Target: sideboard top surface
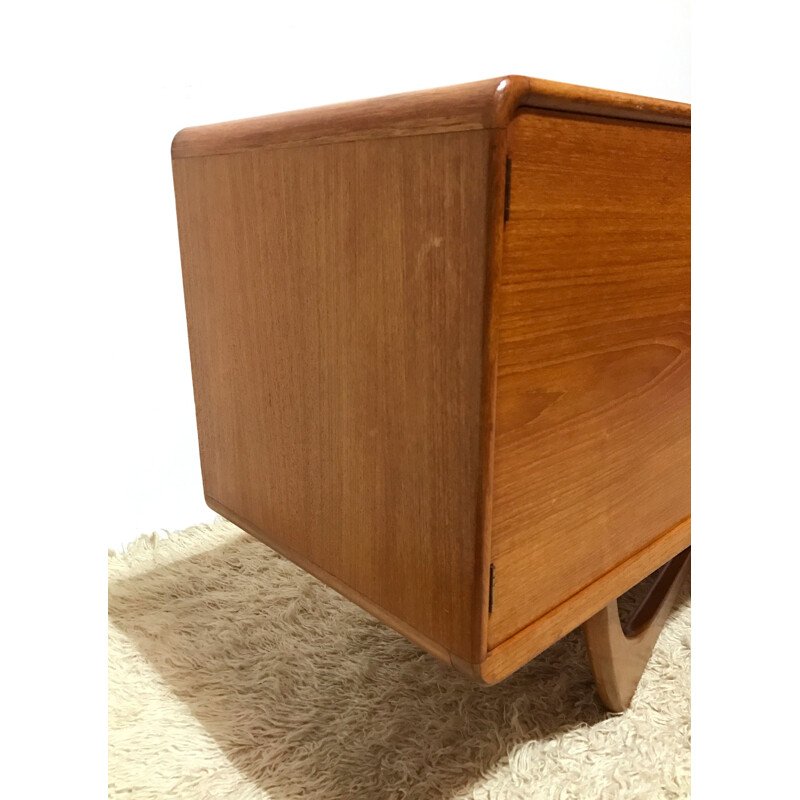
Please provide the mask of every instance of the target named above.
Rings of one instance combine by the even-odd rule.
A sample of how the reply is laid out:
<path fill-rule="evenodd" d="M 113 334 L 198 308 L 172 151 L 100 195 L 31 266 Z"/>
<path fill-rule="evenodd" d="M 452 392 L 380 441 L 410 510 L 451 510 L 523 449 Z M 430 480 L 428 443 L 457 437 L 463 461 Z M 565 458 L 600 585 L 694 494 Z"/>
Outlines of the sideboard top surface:
<path fill-rule="evenodd" d="M 253 149 L 297 146 L 363 139 L 506 128 L 519 108 L 538 108 L 684 126 L 690 126 L 691 108 L 688 104 L 514 75 L 465 84 L 381 97 L 183 129 L 175 136 L 172 146 L 172 159 L 233 153 Z"/>

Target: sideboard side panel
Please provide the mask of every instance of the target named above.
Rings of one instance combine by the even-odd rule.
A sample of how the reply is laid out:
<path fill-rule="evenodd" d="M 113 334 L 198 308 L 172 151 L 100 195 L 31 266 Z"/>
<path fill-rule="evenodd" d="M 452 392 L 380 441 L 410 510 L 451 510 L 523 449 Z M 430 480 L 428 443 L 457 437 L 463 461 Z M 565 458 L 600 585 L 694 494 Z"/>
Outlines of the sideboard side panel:
<path fill-rule="evenodd" d="M 211 506 L 229 511 L 232 518 L 442 658 L 449 653 L 472 663 L 481 659 L 479 594 L 481 459 L 480 422 L 487 231 L 487 203 L 491 132 L 478 130 L 429 135 L 383 138 L 175 159 L 173 163 L 193 377 L 204 487 Z"/>
<path fill-rule="evenodd" d="M 522 111 L 509 126 L 510 200 L 497 302 L 498 365 L 493 486 L 491 560 L 494 565 L 493 609 L 489 619 L 489 649 L 495 648 L 646 548 L 690 516 L 690 132 L 688 128 L 560 113 Z M 561 627 L 576 626 L 585 620 L 562 618 Z M 626 573 L 632 583 L 646 576 Z"/>

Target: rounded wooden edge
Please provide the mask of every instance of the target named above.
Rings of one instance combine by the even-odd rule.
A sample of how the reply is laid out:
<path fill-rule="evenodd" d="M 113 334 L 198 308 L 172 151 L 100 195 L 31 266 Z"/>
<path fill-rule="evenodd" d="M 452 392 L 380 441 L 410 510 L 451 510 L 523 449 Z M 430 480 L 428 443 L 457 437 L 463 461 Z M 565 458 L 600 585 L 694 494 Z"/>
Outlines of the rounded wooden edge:
<path fill-rule="evenodd" d="M 466 677 L 483 685 L 491 685 L 498 681 L 487 681 L 482 674 L 481 665 L 468 662 L 451 654 L 450 659 L 451 666 Z"/>
<path fill-rule="evenodd" d="M 352 140 L 441 133 L 466 130 L 480 130 L 491 126 L 497 86 L 505 79 L 492 79 L 471 83 L 384 96 L 182 129 L 172 140 L 172 159 L 236 152 L 249 149 L 323 144 Z"/>
<path fill-rule="evenodd" d="M 233 153 L 252 149 L 333 143 L 339 141 L 507 127 L 515 112 L 522 107 L 565 111 L 689 126 L 691 109 L 688 104 L 515 75 L 508 75 L 483 81 L 380 97 L 182 129 L 172 138 L 172 159 Z"/>
<path fill-rule="evenodd" d="M 508 677 L 561 638 L 585 622 L 611 602 L 691 545 L 691 518 L 689 517 L 667 531 L 644 548 L 511 637 L 488 652 L 484 660 L 477 667 L 480 681 L 487 684 L 495 684 Z"/>
<path fill-rule="evenodd" d="M 498 90 L 503 95 L 498 99 L 496 125 L 507 125 L 516 111 L 522 108 L 550 110 L 612 117 L 631 120 L 648 121 L 689 127 L 691 123 L 691 104 L 600 89 L 520 76 L 508 76 L 499 83 Z"/>

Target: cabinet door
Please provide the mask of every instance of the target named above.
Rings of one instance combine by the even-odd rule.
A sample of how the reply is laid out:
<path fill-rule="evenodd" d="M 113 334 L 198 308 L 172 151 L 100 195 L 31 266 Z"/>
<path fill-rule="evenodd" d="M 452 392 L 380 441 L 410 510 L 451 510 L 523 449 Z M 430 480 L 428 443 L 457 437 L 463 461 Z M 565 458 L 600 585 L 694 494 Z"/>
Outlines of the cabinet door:
<path fill-rule="evenodd" d="M 492 519 L 493 605 L 489 621 L 489 649 L 503 642 L 653 542 L 690 515 L 690 133 L 688 128 L 545 112 L 520 113 L 509 127 L 510 196 L 497 308 L 498 361 Z"/>

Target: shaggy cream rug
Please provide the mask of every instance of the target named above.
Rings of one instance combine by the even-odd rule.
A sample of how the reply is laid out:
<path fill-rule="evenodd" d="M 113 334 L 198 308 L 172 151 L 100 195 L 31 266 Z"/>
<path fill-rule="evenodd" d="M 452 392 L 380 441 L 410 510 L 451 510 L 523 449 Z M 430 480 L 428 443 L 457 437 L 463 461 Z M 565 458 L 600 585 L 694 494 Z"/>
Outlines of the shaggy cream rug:
<path fill-rule="evenodd" d="M 581 633 L 576 630 L 507 680 L 491 688 L 473 684 L 231 524 L 220 519 L 212 526 L 198 526 L 166 537 L 143 536 L 120 554 L 109 552 L 109 796 L 114 798 L 193 799 L 227 798 L 356 800 L 484 798 L 490 800 L 526 798 L 685 798 L 690 794 L 690 612 L 687 586 L 660 639 L 631 709 L 620 716 L 607 713 L 596 699 Z"/>

